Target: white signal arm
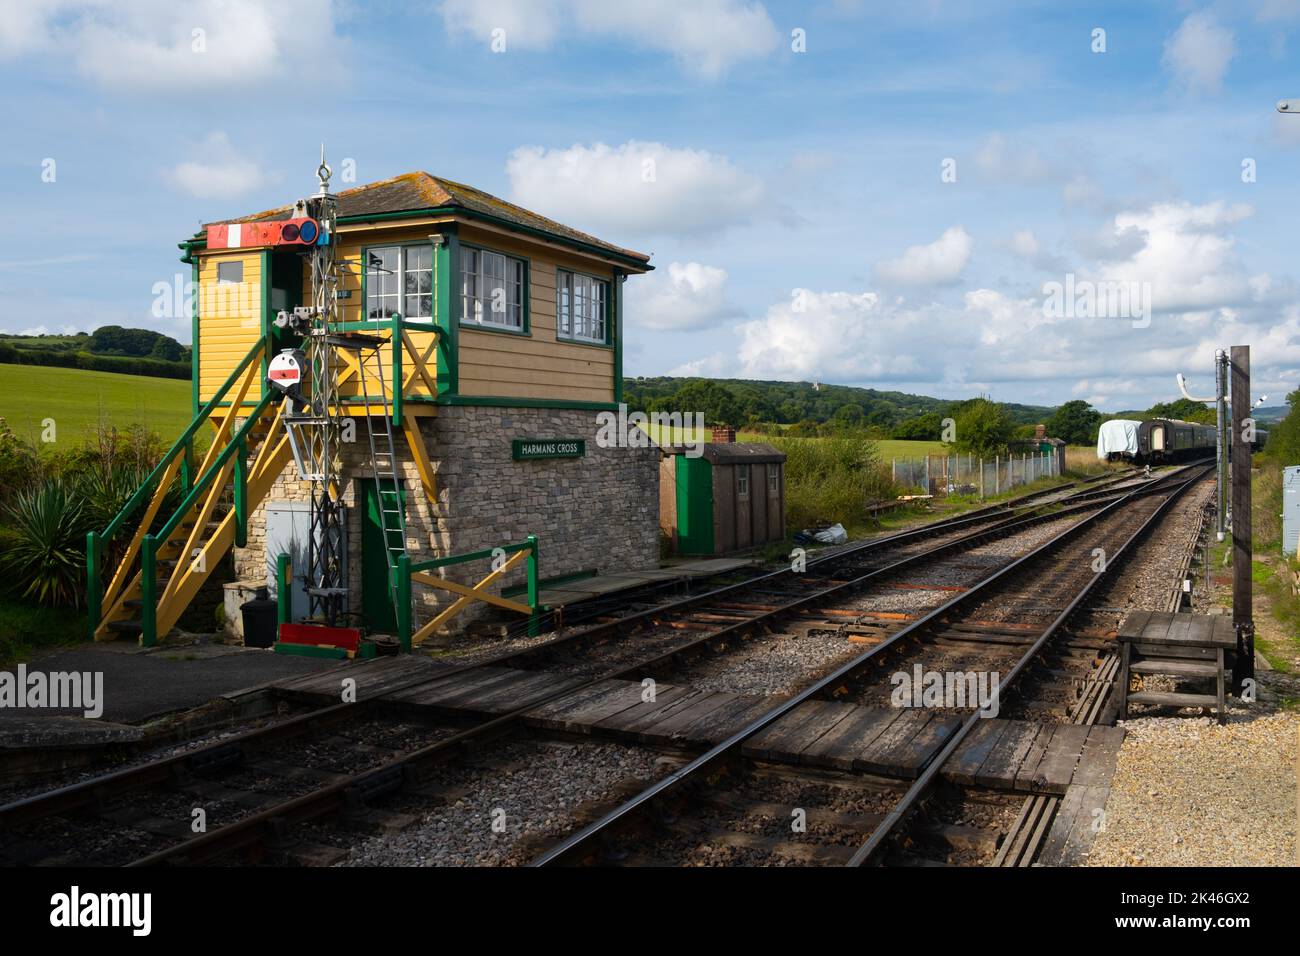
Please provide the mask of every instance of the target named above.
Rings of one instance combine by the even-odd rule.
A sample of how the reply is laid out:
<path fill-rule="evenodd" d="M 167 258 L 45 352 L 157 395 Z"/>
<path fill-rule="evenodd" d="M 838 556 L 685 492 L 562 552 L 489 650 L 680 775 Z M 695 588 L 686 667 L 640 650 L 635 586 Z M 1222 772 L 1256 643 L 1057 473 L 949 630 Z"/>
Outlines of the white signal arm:
<path fill-rule="evenodd" d="M 1191 401 L 1206 403 L 1219 401 L 1215 396 L 1203 397 L 1197 397 L 1189 394 L 1186 385 L 1186 381 L 1182 373 L 1178 373 L 1176 377 L 1178 385 L 1183 397 Z"/>

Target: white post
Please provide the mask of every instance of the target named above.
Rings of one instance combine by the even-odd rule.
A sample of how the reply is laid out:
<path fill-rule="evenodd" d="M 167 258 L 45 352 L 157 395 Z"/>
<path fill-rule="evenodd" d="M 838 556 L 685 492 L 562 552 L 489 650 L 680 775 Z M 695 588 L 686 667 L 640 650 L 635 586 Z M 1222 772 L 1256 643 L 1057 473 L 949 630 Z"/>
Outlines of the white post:
<path fill-rule="evenodd" d="M 1000 494 L 1000 456 L 995 455 L 995 470 L 994 474 L 995 482 L 995 495 Z"/>

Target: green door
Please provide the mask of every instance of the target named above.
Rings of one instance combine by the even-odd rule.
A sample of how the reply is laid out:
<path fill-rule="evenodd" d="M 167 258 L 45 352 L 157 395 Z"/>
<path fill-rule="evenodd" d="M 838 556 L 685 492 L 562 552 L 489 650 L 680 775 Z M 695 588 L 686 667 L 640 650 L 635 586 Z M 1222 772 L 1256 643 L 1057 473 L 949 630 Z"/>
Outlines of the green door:
<path fill-rule="evenodd" d="M 714 549 L 712 471 L 710 462 L 702 457 L 692 459 L 683 454 L 675 456 L 678 550 L 681 555 L 713 555 Z"/>
<path fill-rule="evenodd" d="M 362 609 L 364 622 L 372 633 L 396 634 L 396 620 L 394 604 L 390 589 L 389 554 L 385 547 L 382 508 L 404 507 L 404 488 L 400 497 L 391 480 L 381 478 L 382 504 L 373 479 L 359 479 L 358 484 L 358 498 L 364 502 L 362 534 Z M 396 515 L 389 515 L 390 546 L 401 548 L 400 533 L 394 529 Z"/>

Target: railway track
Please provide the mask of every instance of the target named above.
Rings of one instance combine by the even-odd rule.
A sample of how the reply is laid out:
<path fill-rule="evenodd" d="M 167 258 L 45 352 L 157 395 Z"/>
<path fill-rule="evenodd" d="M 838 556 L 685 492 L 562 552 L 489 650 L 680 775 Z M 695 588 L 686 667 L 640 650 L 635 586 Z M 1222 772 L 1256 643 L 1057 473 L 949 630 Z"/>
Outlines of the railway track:
<path fill-rule="evenodd" d="M 843 703 L 854 684 L 880 688 L 877 664 L 908 641 L 949 631 L 955 622 L 989 612 L 990 601 L 1028 573 L 1054 581 L 1052 601 L 1069 594 L 1064 607 L 1042 606 L 1034 629 L 1026 646 L 1016 649 L 1010 670 L 1001 678 L 999 694 L 1019 690 L 1032 666 L 1102 579 L 1122 562 L 1177 498 L 1206 472 L 1185 476 L 1156 503 L 1126 495 L 906 627 L 732 734 L 708 751 L 538 856 L 533 865 L 713 862 L 719 854 L 709 841 L 718 836 L 725 862 L 769 862 L 778 854 L 787 862 L 840 863 L 855 866 L 877 861 L 938 783 L 956 754 L 964 754 L 978 771 L 990 754 L 998 739 L 980 753 L 974 742 L 987 715 L 972 707 L 937 707 L 927 711 Z M 892 769 L 878 763 L 900 739 L 908 739 L 919 759 L 910 785 L 872 775 Z M 932 837 L 950 848 L 980 844 L 980 828 L 929 820 L 917 840 Z M 774 799 L 765 784 L 773 761 L 795 766 L 811 763 L 819 767 L 817 776 L 795 775 Z M 1079 560 L 1099 540 L 1114 548 L 1102 570 L 1080 571 L 1091 566 Z M 994 821 L 1010 822 L 1019 800 L 988 799 Z M 771 827 L 792 814 L 801 827 L 776 837 Z M 1017 747 L 1032 748 L 1042 739 L 1017 726 Z M 1078 736 L 1054 731 L 1043 745 L 1045 762 L 1054 739 Z M 767 832 L 754 834 L 754 820 Z M 692 858 L 703 849 L 709 860 Z"/>
<path fill-rule="evenodd" d="M 995 508 L 865 543 L 809 563 L 809 576 L 801 579 L 784 570 L 594 625 L 536 647 L 428 675 L 401 675 L 358 703 L 334 705 L 188 753 L 132 768 L 0 808 L 0 857 L 16 862 L 50 861 L 39 853 L 43 842 L 78 829 L 67 821 L 80 822 L 100 834 L 92 861 L 144 865 L 178 861 L 197 862 L 255 846 L 274 845 L 293 824 L 335 815 L 354 816 L 379 796 L 418 784 L 423 773 L 495 738 L 520 729 L 529 710 L 606 681 L 662 668 L 707 645 L 726 644 L 747 632 L 772 626 L 856 592 L 877 578 L 1051 520 L 1076 508 L 1082 515 L 1092 504 L 1070 505 L 1052 514 L 1034 514 L 1041 492 L 1006 508 Z M 497 716 L 475 714 L 468 727 L 440 707 L 416 716 L 397 698 L 451 683 L 483 668 L 543 663 L 574 654 L 575 648 L 610 647 L 634 628 L 655 629 L 666 620 L 687 621 L 702 613 L 707 631 L 667 647 L 657 647 L 634 662 L 615 662 L 591 678 L 573 678 L 560 689 L 525 701 Z M 711 618 L 719 600 L 758 586 L 769 588 L 790 585 L 776 609 L 763 608 L 724 623 Z M 160 795 L 199 799 L 214 818 L 208 831 L 193 836 L 187 814 L 177 817 L 177 804 L 156 798 Z M 357 738 L 351 727 L 380 727 L 396 719 L 411 729 L 404 738 L 381 743 Z M 341 759 L 349 748 L 363 753 L 354 760 Z M 1151 494 L 1164 479 L 1137 489 Z"/>

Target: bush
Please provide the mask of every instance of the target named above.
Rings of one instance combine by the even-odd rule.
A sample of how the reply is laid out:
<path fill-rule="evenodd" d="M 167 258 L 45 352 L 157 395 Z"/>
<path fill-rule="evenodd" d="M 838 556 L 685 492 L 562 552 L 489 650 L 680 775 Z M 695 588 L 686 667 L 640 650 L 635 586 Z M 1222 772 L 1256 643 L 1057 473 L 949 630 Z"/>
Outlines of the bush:
<path fill-rule="evenodd" d="M 22 599 L 44 607 L 79 606 L 83 587 L 85 563 L 85 537 L 89 528 L 81 502 L 71 488 L 59 478 L 46 481 L 37 487 L 20 492 L 5 507 L 5 517 L 11 533 L 9 542 L 0 556 L 0 569 L 8 585 Z"/>
<path fill-rule="evenodd" d="M 857 524 L 865 518 L 865 504 L 895 495 L 892 481 L 874 442 L 858 437 L 843 436 L 813 439 L 795 438 L 773 438 L 769 442 L 788 456 L 785 466 L 786 512 L 789 528 L 796 530 L 837 522 L 848 526 Z"/>

